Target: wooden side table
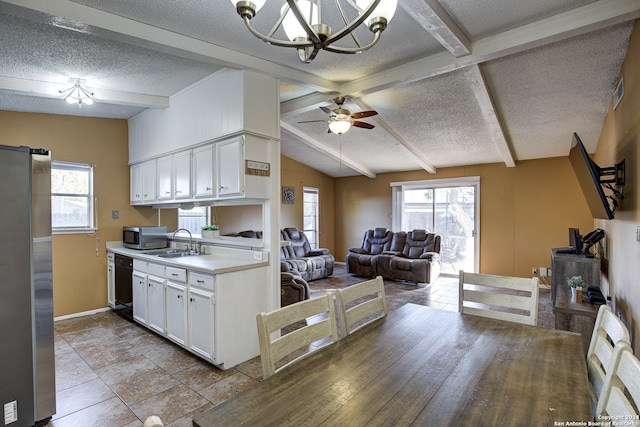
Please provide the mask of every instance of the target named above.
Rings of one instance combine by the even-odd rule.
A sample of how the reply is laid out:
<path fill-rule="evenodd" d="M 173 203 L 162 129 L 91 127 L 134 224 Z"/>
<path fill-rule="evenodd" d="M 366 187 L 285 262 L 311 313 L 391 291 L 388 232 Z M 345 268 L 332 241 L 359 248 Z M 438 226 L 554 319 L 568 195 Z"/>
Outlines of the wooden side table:
<path fill-rule="evenodd" d="M 559 330 L 565 330 L 580 333 L 582 336 L 582 341 L 585 354 L 587 353 L 592 334 L 599 305 L 591 304 L 589 301 L 586 290 L 582 294 L 582 301 L 576 301 L 572 300 L 571 289 L 568 285 L 558 286 L 555 307 L 555 328 Z"/>

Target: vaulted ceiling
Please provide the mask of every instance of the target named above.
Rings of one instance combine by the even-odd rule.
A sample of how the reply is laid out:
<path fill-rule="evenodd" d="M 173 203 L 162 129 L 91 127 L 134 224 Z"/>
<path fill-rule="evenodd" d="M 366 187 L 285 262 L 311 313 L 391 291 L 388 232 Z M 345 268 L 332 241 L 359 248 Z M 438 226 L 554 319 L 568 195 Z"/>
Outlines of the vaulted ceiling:
<path fill-rule="evenodd" d="M 528 0 L 399 0 L 396 12 L 377 45 L 362 54 L 342 55 L 321 50 L 310 64 L 299 62 L 296 50 L 265 44 L 249 32 L 229 0 L 0 0 L 0 109 L 17 111 L 127 119 L 148 108 L 166 108 L 171 102 L 171 96 L 224 67 L 256 70 L 281 79 L 281 153 L 332 176 L 363 175 L 373 177 L 378 173 L 422 169 L 432 172 L 445 167 L 499 162 L 513 168 L 519 161 L 568 155 L 572 132 L 578 132 L 590 153 L 595 150 L 636 18 L 640 17 L 640 3 L 636 0 Z M 360 120 L 376 126 L 372 129 L 354 128 L 342 136 L 327 133 L 327 114 L 318 107 L 336 108 L 334 97 L 347 96 L 344 106 L 352 112 L 374 109 L 379 114 Z M 80 108 L 64 103 L 59 91 L 67 88 L 71 78 L 82 78 L 95 95 L 96 104 Z M 285 0 L 269 0 L 250 22 L 266 33 L 273 25 Z M 328 24 L 338 20 L 333 1 L 324 0 L 322 11 Z M 358 29 L 358 37 L 367 40 L 370 32 Z"/>

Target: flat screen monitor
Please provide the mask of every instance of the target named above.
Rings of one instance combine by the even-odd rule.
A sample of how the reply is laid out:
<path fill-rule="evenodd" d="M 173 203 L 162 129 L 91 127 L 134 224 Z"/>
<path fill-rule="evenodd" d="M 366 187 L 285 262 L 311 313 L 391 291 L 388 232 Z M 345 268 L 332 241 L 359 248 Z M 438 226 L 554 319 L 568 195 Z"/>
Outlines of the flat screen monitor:
<path fill-rule="evenodd" d="M 572 147 L 569 154 L 569 158 L 580 186 L 588 205 L 593 218 L 604 219 L 614 219 L 614 214 L 604 193 L 600 180 L 600 168 L 589 156 L 577 133 L 573 133 Z"/>

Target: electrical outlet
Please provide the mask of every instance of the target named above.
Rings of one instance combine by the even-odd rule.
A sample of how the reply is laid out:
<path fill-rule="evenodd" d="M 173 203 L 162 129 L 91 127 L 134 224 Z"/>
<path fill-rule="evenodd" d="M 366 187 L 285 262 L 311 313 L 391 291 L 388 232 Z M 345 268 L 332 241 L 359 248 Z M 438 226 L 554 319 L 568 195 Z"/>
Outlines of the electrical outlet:
<path fill-rule="evenodd" d="M 119 210 L 113 210 L 112 213 L 112 219 L 119 219 Z"/>
<path fill-rule="evenodd" d="M 547 277 L 547 268 L 545 267 L 540 267 L 540 277 Z"/>
<path fill-rule="evenodd" d="M 552 276 L 552 270 L 550 267 L 548 270 L 548 276 Z"/>
<path fill-rule="evenodd" d="M 537 276 L 538 274 L 538 269 L 535 267 L 533 267 L 532 270 L 532 275 Z"/>

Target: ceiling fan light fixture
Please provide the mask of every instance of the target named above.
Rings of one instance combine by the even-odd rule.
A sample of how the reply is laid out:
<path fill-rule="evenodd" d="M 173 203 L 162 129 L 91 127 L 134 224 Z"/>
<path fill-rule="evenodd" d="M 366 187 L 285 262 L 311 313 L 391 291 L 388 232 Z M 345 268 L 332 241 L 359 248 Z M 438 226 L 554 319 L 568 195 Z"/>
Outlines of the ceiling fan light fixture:
<path fill-rule="evenodd" d="M 275 46 L 286 47 L 297 49 L 299 58 L 303 62 L 308 63 L 312 61 L 320 50 L 327 50 L 335 53 L 350 54 L 361 53 L 373 47 L 379 40 L 394 14 L 397 7 L 397 0 L 346 0 L 347 4 L 352 7 L 352 20 L 339 0 L 335 0 L 335 7 L 345 26 L 333 34 L 331 27 L 322 22 L 322 0 L 287 0 L 280 10 L 280 16 L 268 33 L 263 34 L 252 26 L 251 21 L 264 4 L 266 0 L 230 0 L 245 23 L 248 30 L 255 36 L 267 43 Z M 373 35 L 371 41 L 363 44 L 356 36 L 354 31 L 362 25 L 367 26 Z M 352 46 L 339 46 L 334 43 L 343 39 L 352 41 Z M 279 39 L 276 34 L 280 28 L 285 33 L 286 39 Z"/>
<path fill-rule="evenodd" d="M 328 126 L 332 133 L 339 135 L 342 135 L 351 129 L 351 125 L 350 121 L 346 120 L 336 120 L 329 122 Z"/>

